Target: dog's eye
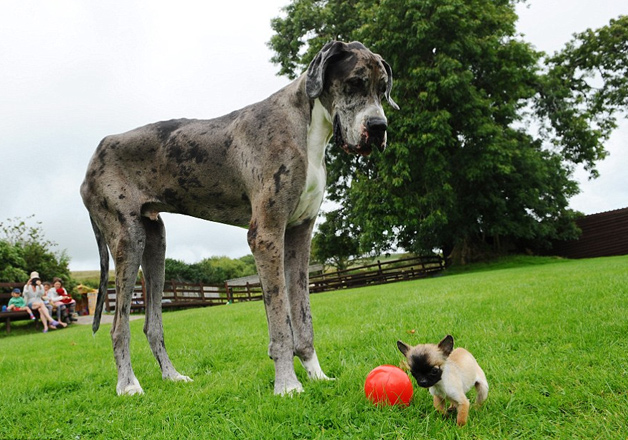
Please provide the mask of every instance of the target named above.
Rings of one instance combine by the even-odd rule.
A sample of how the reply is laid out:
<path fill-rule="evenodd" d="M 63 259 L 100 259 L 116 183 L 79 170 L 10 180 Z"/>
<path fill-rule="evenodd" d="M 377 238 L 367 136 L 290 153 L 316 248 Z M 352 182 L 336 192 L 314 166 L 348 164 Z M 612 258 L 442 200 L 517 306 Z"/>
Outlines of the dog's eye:
<path fill-rule="evenodd" d="M 440 375 L 441 371 L 440 368 L 436 367 L 434 367 L 430 372 L 430 376 L 435 377 L 439 375 Z"/>
<path fill-rule="evenodd" d="M 350 88 L 354 90 L 361 90 L 365 87 L 365 83 L 364 79 L 358 77 L 354 77 L 347 80 L 347 83 Z"/>
<path fill-rule="evenodd" d="M 378 85 L 378 91 L 380 95 L 384 95 L 386 93 L 387 89 L 387 81 L 380 81 L 380 83 Z"/>

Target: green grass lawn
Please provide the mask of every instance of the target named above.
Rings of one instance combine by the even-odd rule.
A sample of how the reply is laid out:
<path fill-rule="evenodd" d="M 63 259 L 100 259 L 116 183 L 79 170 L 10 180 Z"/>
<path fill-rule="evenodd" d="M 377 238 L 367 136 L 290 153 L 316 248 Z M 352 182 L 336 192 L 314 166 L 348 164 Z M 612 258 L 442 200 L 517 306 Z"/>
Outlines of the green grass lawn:
<path fill-rule="evenodd" d="M 305 392 L 292 398 L 273 396 L 273 365 L 266 355 L 267 339 L 266 321 L 262 302 L 167 313 L 163 316 L 169 353 L 179 371 L 194 378 L 194 383 L 164 383 L 142 332 L 143 321 L 132 321 L 132 354 L 135 370 L 146 394 L 121 397 L 115 395 L 116 374 L 107 324 L 93 337 L 89 326 L 76 326 L 44 335 L 18 323 L 8 338 L 0 327 L 0 439 L 107 439 L 233 439 L 353 438 L 360 439 L 626 439 L 628 428 L 628 256 L 587 260 L 527 259 L 431 279 L 312 295 L 317 351 L 325 373 L 337 379 L 331 382 L 309 382 L 299 364 L 296 372 L 304 383 Z M 363 385 L 368 371 L 381 364 L 399 365 L 403 357 L 396 349 L 397 338 L 412 344 L 438 341 L 449 332 L 457 344 L 471 350 L 484 370 L 490 384 L 489 399 L 481 409 L 472 408 L 467 426 L 457 429 L 454 418 L 444 419 L 433 409 L 428 390 L 416 388 L 410 407 L 375 407 L 364 398 Z"/>

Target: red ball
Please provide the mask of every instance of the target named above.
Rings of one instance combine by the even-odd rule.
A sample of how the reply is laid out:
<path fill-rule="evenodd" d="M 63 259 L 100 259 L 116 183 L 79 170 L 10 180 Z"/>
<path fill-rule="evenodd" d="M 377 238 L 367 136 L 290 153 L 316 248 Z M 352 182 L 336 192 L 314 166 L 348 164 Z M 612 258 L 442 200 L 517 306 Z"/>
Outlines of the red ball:
<path fill-rule="evenodd" d="M 390 405 L 401 404 L 408 406 L 410 402 L 413 392 L 412 384 L 407 374 L 398 367 L 390 365 L 382 365 L 374 369 L 367 375 L 364 388 L 365 394 L 368 399 L 375 404 Z"/>

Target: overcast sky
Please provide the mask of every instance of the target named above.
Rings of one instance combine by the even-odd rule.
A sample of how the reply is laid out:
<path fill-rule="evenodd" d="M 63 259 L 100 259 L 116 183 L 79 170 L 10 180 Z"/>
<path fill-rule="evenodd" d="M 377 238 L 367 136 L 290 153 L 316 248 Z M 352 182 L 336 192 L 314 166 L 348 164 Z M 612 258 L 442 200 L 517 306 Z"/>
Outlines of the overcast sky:
<path fill-rule="evenodd" d="M 106 135 L 123 132 L 148 123 L 175 118 L 213 118 L 263 99 L 289 82 L 275 75 L 278 68 L 268 61 L 272 55 L 266 45 L 271 36 L 270 21 L 289 0 L 234 0 L 220 3 L 197 0 L 162 1 L 110 0 L 1 0 L 0 9 L 0 220 L 33 215 L 42 223 L 47 238 L 58 243 L 58 250 L 65 249 L 71 258 L 71 270 L 98 269 L 97 250 L 86 211 L 79 196 L 79 187 L 89 160 L 100 140 Z M 519 29 L 536 48 L 550 53 L 561 48 L 573 33 L 606 25 L 611 18 L 628 14 L 627 0 L 531 0 L 520 11 Z M 235 258 L 249 254 L 245 230 L 165 213 L 169 257 L 192 263 L 211 256 L 224 255 Z M 577 172 L 583 193 L 572 199 L 571 207 L 589 214 L 628 206 L 628 125 L 624 120 L 607 145 L 611 157 L 598 165 L 602 177 L 590 183 L 584 173 Z"/>

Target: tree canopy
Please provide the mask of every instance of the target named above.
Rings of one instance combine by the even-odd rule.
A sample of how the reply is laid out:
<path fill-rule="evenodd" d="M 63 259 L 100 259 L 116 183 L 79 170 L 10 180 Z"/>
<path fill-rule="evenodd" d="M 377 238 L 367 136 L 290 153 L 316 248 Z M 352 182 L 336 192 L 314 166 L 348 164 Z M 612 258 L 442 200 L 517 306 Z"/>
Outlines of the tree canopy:
<path fill-rule="evenodd" d="M 226 280 L 256 274 L 255 260 L 251 254 L 237 259 L 232 259 L 224 256 L 207 258 L 197 263 L 189 264 L 178 260 L 167 258 L 165 269 L 165 279 L 183 282 L 192 282 L 196 283 L 200 282 L 210 284 L 223 284 Z"/>
<path fill-rule="evenodd" d="M 580 35 L 560 53 L 548 58 L 516 34 L 516 0 L 295 0 L 285 8 L 286 15 L 271 21 L 275 34 L 269 42 L 281 74 L 294 77 L 305 68 L 323 44 L 330 39 L 358 40 L 385 58 L 394 70 L 393 96 L 401 108 L 398 113 L 388 107 L 389 147 L 383 152 L 376 152 L 369 158 L 351 157 L 330 147 L 328 151 L 328 198 L 339 206 L 328 218 L 339 240 L 347 234 L 359 242 L 359 253 L 377 252 L 398 247 L 413 252 L 430 252 L 437 249 L 463 263 L 497 252 L 527 248 L 537 250 L 548 246 L 551 240 L 573 238 L 577 233 L 574 220 L 578 214 L 568 207 L 568 199 L 579 192 L 572 175 L 574 167 L 581 164 L 595 177 L 595 163 L 606 156 L 603 143 L 615 125 L 608 116 L 626 103 L 626 74 L 626 34 L 624 17 L 610 24 L 608 30 L 590 31 Z M 598 71 L 603 86 L 596 91 L 586 79 Z M 599 73 L 600 59 L 608 63 L 605 72 Z M 604 56 L 613 51 L 613 61 Z"/>
<path fill-rule="evenodd" d="M 71 275 L 69 267 L 69 259 L 65 251 L 55 251 L 56 243 L 46 239 L 40 222 L 36 222 L 35 227 L 28 224 L 30 217 L 26 220 L 15 218 L 0 222 L 0 282 L 22 282 L 26 283 L 32 271 L 37 271 L 43 281 L 51 281 L 56 277 L 62 278 L 66 288 L 69 292 L 76 284 Z"/>

